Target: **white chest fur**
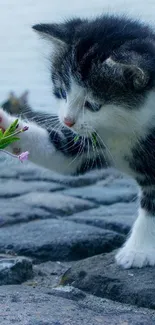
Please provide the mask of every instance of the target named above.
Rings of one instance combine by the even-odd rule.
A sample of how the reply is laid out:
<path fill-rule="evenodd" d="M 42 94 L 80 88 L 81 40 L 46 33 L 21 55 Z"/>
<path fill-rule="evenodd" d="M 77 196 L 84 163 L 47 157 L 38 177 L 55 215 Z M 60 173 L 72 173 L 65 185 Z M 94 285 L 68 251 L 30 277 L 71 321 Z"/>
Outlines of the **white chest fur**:
<path fill-rule="evenodd" d="M 106 149 L 107 155 L 113 165 L 118 169 L 119 169 L 124 172 L 131 174 L 131 172 L 128 161 L 126 158 L 128 157 L 128 158 L 132 156 L 132 149 L 136 143 L 136 139 L 133 137 L 131 138 L 127 136 L 119 136 L 115 134 L 105 138 L 104 142 L 106 146 Z"/>

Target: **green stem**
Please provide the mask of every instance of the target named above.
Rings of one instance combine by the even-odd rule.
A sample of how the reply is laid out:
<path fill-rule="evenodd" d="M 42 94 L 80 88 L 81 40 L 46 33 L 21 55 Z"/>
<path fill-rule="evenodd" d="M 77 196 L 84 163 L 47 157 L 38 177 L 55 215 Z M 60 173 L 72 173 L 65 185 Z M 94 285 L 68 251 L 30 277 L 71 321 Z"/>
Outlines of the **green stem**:
<path fill-rule="evenodd" d="M 22 129 L 20 130 L 15 132 L 11 134 L 10 135 L 3 138 L 1 139 L 8 139 L 14 137 L 15 135 L 19 135 L 18 134 L 23 132 Z"/>
<path fill-rule="evenodd" d="M 5 150 L 1 149 L 0 148 L 0 152 L 1 150 L 2 152 L 7 154 L 14 158 L 18 158 L 18 156 L 11 153 Z"/>

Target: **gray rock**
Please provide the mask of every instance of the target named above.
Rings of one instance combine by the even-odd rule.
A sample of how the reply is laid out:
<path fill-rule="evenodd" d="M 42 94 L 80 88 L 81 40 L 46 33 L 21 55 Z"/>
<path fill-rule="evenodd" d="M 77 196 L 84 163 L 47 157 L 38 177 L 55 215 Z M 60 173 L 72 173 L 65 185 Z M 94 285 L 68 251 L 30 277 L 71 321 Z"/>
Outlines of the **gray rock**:
<path fill-rule="evenodd" d="M 18 172 L 17 168 L 18 167 L 14 168 L 15 166 L 14 162 L 12 165 L 13 159 L 9 159 L 7 155 L 5 153 L 4 156 L 1 152 L 0 159 L 0 178 L 4 180 L 5 179 L 16 179 L 18 176 Z"/>
<path fill-rule="evenodd" d="M 0 198 L 7 198 L 19 196 L 25 193 L 29 193 L 31 191 L 54 191 L 59 190 L 64 188 L 62 185 L 50 182 L 41 181 L 37 182 L 37 181 L 26 182 L 19 180 L 9 179 L 11 180 L 3 180 L 3 182 L 4 183 L 0 184 Z"/>
<path fill-rule="evenodd" d="M 7 225 L 14 224 L 21 222 L 28 222 L 32 220 L 49 218 L 54 217 L 56 216 L 51 213 L 52 212 L 47 211 L 44 209 L 36 207 L 31 207 L 25 204 L 19 200 L 18 201 L 14 198 L 13 200 L 9 199 L 5 200 L 0 200 L 1 211 L 0 209 L 0 227 L 3 227 Z"/>
<path fill-rule="evenodd" d="M 35 287 L 40 288 L 41 291 L 43 287 L 44 288 L 47 288 L 47 292 L 50 294 L 51 287 L 52 288 L 57 288 L 62 276 L 74 262 L 68 262 L 62 261 L 64 262 L 57 261 L 51 262 L 53 261 L 49 261 L 43 263 L 34 265 L 33 268 L 34 272 L 34 276 L 33 281 L 27 281 L 26 284 Z"/>
<path fill-rule="evenodd" d="M 22 202 L 30 207 L 34 207 L 43 208 L 48 211 L 52 212 L 54 214 L 63 216 L 66 215 L 70 215 L 74 213 L 75 212 L 81 211 L 87 209 L 85 210 L 92 208 L 96 206 L 95 204 L 86 200 L 78 199 L 80 198 L 75 198 L 61 194 L 57 193 L 41 192 L 31 192 L 31 193 L 24 195 L 19 198 L 15 199 L 18 204 L 18 201 Z"/>
<path fill-rule="evenodd" d="M 128 233 L 132 225 L 136 218 L 137 214 L 137 206 L 136 202 L 132 202 L 134 203 L 116 203 L 111 205 L 105 206 L 101 206 L 95 209 L 92 209 L 87 211 L 83 211 L 79 213 L 77 213 L 69 217 L 69 220 L 75 221 L 75 222 L 87 224 L 106 229 L 108 229 L 120 232 L 126 234 Z"/>
<path fill-rule="evenodd" d="M 7 228 L 0 229 L 0 251 L 4 252 L 7 250 L 22 255 L 33 257 L 41 261 L 56 260 L 75 260 L 104 252 L 110 251 L 115 248 L 120 246 L 124 240 L 124 236 L 108 230 L 102 230 L 96 227 L 78 224 L 73 222 L 53 219 L 45 219 L 47 220 L 33 221 L 26 224 L 21 224 L 5 227 Z"/>
<path fill-rule="evenodd" d="M 107 205 L 108 205 L 120 202 L 131 202 L 136 200 L 137 198 L 137 188 L 133 186 L 129 187 L 118 187 L 118 184 L 114 186 L 114 183 L 113 186 L 105 187 L 99 186 L 93 185 L 95 186 L 88 186 L 80 188 L 76 188 L 68 189 L 63 191 L 64 194 L 82 198 L 85 199 L 90 200 L 96 203 Z"/>
<path fill-rule="evenodd" d="M 74 262 L 64 262 L 57 261 L 51 262 L 53 261 L 49 261 L 47 262 L 46 262 L 34 265 L 34 269 L 36 277 L 37 276 L 57 276 L 64 275 L 62 274 L 69 269 Z"/>
<path fill-rule="evenodd" d="M 136 269 L 124 270 L 117 266 L 114 260 L 114 253 L 104 254 L 92 257 L 76 263 L 65 273 L 61 280 L 61 284 L 69 284 L 75 287 L 101 297 L 110 299 L 124 303 L 155 309 L 155 284 L 154 280 L 155 274 L 155 268 L 151 267 L 147 267 L 142 269 Z"/>
<path fill-rule="evenodd" d="M 91 185 L 101 180 L 107 181 L 108 180 L 112 177 L 114 179 L 120 178 L 122 174 L 116 170 L 111 168 L 107 168 L 109 169 L 98 170 L 92 171 L 87 173 L 83 175 L 76 176 L 70 177 L 72 176 L 64 176 L 57 174 L 53 174 L 53 180 L 54 180 L 63 184 L 66 184 L 71 187 L 81 187 Z"/>
<path fill-rule="evenodd" d="M 33 275 L 32 262 L 27 258 L 19 256 L 4 255 L 0 255 L 0 285 L 19 284 L 33 277 Z"/>
<path fill-rule="evenodd" d="M 78 289 L 71 286 L 58 286 L 55 288 L 53 288 L 51 292 L 50 293 L 50 294 L 64 298 L 69 299 L 76 301 L 83 299 L 86 297 L 86 294 L 82 291 Z"/>
<path fill-rule="evenodd" d="M 19 325 L 104 325 L 125 325 L 129 324 L 132 325 L 155 325 L 155 317 L 154 312 L 142 308 L 137 309 L 130 306 L 115 303 L 109 300 L 92 297 L 91 295 L 87 295 L 76 301 L 60 297 L 59 295 L 48 294 L 43 290 L 37 290 L 37 288 L 28 287 L 24 285 L 19 286 L 15 285 L 13 286 L 2 286 L 0 291 L 1 313 L 0 317 L 1 319 L 1 324 L 6 325 L 14 324 Z"/>
<path fill-rule="evenodd" d="M 110 176 L 109 177 L 99 181 L 97 183 L 98 186 L 111 187 L 116 187 L 121 188 L 119 187 L 133 188 L 137 190 L 137 184 L 135 180 L 130 177 L 127 176 L 123 174 L 118 174 L 118 177 L 116 177 L 116 176 L 112 170 L 111 170 L 112 172 Z"/>
<path fill-rule="evenodd" d="M 44 168 L 39 167 L 35 165 L 30 162 L 26 162 L 23 164 L 19 163 L 21 162 L 16 162 L 12 159 L 10 164 L 10 159 L 6 159 L 6 156 L 4 156 L 5 160 L 0 162 L 1 167 L 0 172 L 0 177 L 8 179 L 9 178 L 17 178 L 26 181 L 39 181 L 37 180 L 44 181 L 51 181 L 65 185 L 67 185 L 73 187 L 84 186 L 93 184 L 100 180 L 105 179 L 106 179 L 112 176 L 115 179 L 120 178 L 122 174 L 116 170 L 114 169 L 109 169 L 97 171 L 93 171 L 83 175 L 70 177 L 72 176 L 65 176 L 48 170 Z"/>

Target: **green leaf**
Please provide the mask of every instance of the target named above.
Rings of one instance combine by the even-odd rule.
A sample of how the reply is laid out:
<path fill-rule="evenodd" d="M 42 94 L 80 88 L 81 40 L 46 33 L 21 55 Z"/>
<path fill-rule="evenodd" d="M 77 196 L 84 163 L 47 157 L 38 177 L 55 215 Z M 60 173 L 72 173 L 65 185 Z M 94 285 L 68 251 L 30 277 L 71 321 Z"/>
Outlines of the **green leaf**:
<path fill-rule="evenodd" d="M 5 148 L 12 143 L 18 140 L 20 140 L 20 138 L 16 137 L 13 135 L 16 131 L 16 130 L 18 123 L 18 119 L 17 119 L 6 129 L 7 130 L 3 133 L 1 129 L 0 132 L 0 149 L 4 149 Z"/>
<path fill-rule="evenodd" d="M 3 137 L 8 136 L 15 132 L 16 130 L 16 128 L 18 124 L 18 119 L 16 119 L 6 130 L 3 135 Z"/>
<path fill-rule="evenodd" d="M 0 130 L 0 140 L 3 136 L 3 133 L 1 129 Z"/>
<path fill-rule="evenodd" d="M 4 149 L 5 148 L 10 144 L 19 140 L 21 139 L 17 137 L 12 137 L 7 139 L 3 138 L 5 139 L 0 139 L 0 149 Z"/>
<path fill-rule="evenodd" d="M 96 145 L 97 143 L 97 138 L 95 133 L 92 134 L 93 144 Z"/>
<path fill-rule="evenodd" d="M 74 138 L 74 142 L 77 142 L 79 140 L 79 136 L 77 134 Z"/>

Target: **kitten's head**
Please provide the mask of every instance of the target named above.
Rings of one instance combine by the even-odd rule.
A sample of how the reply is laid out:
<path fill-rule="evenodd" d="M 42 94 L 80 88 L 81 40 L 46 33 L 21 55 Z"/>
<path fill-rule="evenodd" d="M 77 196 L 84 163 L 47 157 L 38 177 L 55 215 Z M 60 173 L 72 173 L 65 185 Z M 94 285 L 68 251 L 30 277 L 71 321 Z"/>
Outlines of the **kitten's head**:
<path fill-rule="evenodd" d="M 61 24 L 43 24 L 32 26 L 36 31 L 53 43 L 55 51 L 52 57 L 51 68 L 51 77 L 53 84 L 53 93 L 58 98 L 60 103 L 59 116 L 61 122 L 72 128 L 76 132 L 82 135 L 87 135 L 97 130 L 103 129 L 125 131 L 126 127 L 125 121 L 129 122 L 130 117 L 132 116 L 143 107 L 148 95 L 154 86 L 155 80 L 155 36 L 149 27 L 128 19 L 108 16 L 104 16 L 91 21 L 87 20 L 75 19 L 69 21 Z"/>

